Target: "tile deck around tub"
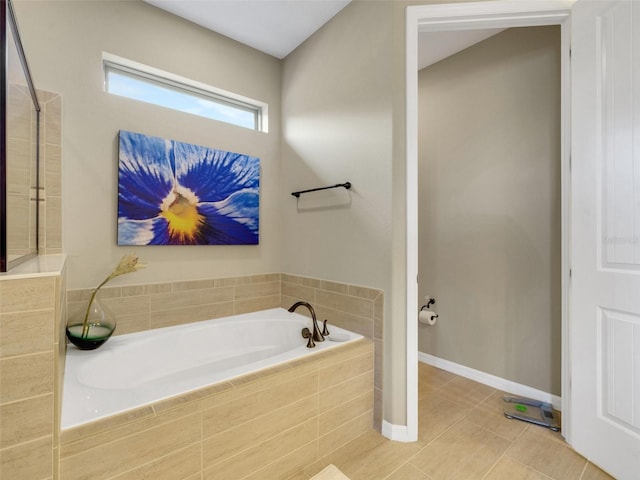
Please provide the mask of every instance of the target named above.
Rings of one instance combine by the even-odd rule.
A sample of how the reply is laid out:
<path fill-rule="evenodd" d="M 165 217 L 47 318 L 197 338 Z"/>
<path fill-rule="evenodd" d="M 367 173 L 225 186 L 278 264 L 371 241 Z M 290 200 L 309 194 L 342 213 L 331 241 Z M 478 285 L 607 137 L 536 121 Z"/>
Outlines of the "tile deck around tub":
<path fill-rule="evenodd" d="M 201 478 L 205 479 L 282 478 L 302 473 L 304 468 L 318 460 L 320 453 L 335 450 L 362 434 L 372 430 L 373 416 L 373 342 L 363 338 L 352 343 L 265 370 L 259 374 L 249 374 L 192 394 L 183 399 L 167 401 L 63 431 L 60 446 L 60 478 L 65 480 L 136 479 L 143 478 L 166 479 Z"/>

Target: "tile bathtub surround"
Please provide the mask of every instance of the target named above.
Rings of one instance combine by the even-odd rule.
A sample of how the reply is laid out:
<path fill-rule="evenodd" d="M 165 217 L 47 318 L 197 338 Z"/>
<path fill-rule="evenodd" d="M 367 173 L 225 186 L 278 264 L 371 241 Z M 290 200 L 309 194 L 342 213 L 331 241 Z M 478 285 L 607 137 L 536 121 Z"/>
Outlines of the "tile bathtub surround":
<path fill-rule="evenodd" d="M 104 286 L 100 291 L 100 298 L 103 304 L 117 316 L 118 324 L 115 335 L 128 333 L 280 307 L 288 308 L 297 301 L 302 300 L 312 304 L 320 321 L 327 318 L 329 323 L 358 333 L 373 340 L 375 352 L 374 403 L 374 426 L 379 431 L 382 423 L 383 347 L 383 315 L 384 303 L 382 290 L 287 274 L 273 273 L 236 277 L 118 287 Z M 81 319 L 91 294 L 91 289 L 68 291 L 68 314 L 70 319 Z M 298 309 L 299 313 L 307 315 L 307 309 Z"/>
<path fill-rule="evenodd" d="M 165 479 L 189 478 L 222 479 L 285 478 L 302 473 L 303 469 L 357 437 L 371 430 L 373 411 L 373 345 L 370 340 L 362 340 L 260 372 L 247 375 L 178 397 L 62 432 L 60 450 L 60 478 L 65 480 L 136 479 L 144 478 Z"/>
<path fill-rule="evenodd" d="M 58 436 L 56 427 L 60 402 L 60 392 L 57 388 L 59 369 L 57 362 L 60 348 L 59 327 L 62 323 L 61 307 L 64 303 L 64 272 L 60 275 L 18 279 L 4 278 L 0 281 L 0 478 L 23 479 L 35 480 L 56 478 L 55 461 Z"/>
<path fill-rule="evenodd" d="M 243 313 L 280 307 L 280 273 L 236 277 L 118 287 L 106 286 L 100 290 L 99 297 L 104 306 L 113 312 L 117 319 L 118 325 L 114 334 L 118 335 L 157 328 L 223 317 Z M 68 315 L 70 320 L 81 320 L 93 289 L 69 290 L 67 299 Z"/>
<path fill-rule="evenodd" d="M 282 274 L 282 284 L 281 306 L 286 309 L 298 300 L 305 300 L 313 305 L 319 320 L 329 319 L 329 323 L 354 331 L 374 341 L 375 357 L 375 371 L 374 394 L 375 399 L 374 418 L 374 426 L 380 432 L 382 421 L 383 355 L 384 340 L 383 335 L 383 326 L 384 298 L 383 292 L 377 289 L 334 282 L 287 274 Z M 300 313 L 307 314 L 303 309 L 299 309 Z"/>

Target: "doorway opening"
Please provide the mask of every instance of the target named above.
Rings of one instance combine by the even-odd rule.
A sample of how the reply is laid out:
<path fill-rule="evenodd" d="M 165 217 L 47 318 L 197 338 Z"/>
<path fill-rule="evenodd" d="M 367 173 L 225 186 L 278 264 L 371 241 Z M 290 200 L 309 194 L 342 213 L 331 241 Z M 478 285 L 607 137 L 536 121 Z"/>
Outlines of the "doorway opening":
<path fill-rule="evenodd" d="M 561 383 L 561 226 L 560 29 L 559 25 L 488 30 L 483 40 L 418 71 L 419 120 L 418 161 L 419 266 L 418 286 L 423 307 L 430 301 L 437 300 L 429 309 L 438 314 L 434 326 L 421 322 L 418 328 L 419 360 L 517 396 L 531 397 L 560 409 Z M 420 58 L 431 58 L 432 44 L 443 41 L 442 34 L 420 34 Z M 455 39 L 465 38 L 467 32 L 455 32 Z M 419 384 L 420 393 L 428 389 Z"/>
<path fill-rule="evenodd" d="M 418 73 L 418 32 L 433 32 L 549 25 L 560 25 L 561 49 L 561 155 L 560 175 L 561 179 L 561 209 L 562 213 L 561 242 L 561 275 L 562 359 L 562 393 L 564 436 L 570 442 L 570 414 L 565 407 L 569 405 L 568 385 L 569 361 L 567 328 L 568 318 L 568 279 L 569 265 L 568 261 L 569 177 L 568 173 L 570 140 L 568 119 L 569 103 L 569 36 L 568 21 L 570 13 L 570 2 L 545 2 L 544 10 L 540 10 L 540 4 L 535 2 L 519 2 L 515 5 L 511 2 L 492 1 L 494 2 L 407 7 L 407 206 L 407 422 L 406 441 L 417 439 L 418 355 L 418 324 L 415 316 L 419 308 L 419 297 L 429 293 L 418 291 L 418 213 Z"/>

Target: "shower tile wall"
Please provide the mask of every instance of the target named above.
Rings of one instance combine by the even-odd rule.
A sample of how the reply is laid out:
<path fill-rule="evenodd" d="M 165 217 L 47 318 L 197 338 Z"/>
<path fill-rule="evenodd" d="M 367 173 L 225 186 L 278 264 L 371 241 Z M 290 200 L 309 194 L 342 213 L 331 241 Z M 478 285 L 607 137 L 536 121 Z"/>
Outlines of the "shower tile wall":
<path fill-rule="evenodd" d="M 41 192 L 39 243 L 40 254 L 57 254 L 62 252 L 61 237 L 61 152 L 62 148 L 61 125 L 61 111 L 62 105 L 61 96 L 54 93 L 38 90 L 37 94 L 41 109 L 40 138 L 40 163 L 39 172 Z M 31 149 L 35 149 L 35 140 L 36 122 L 32 113 L 29 93 L 24 91 L 27 102 L 22 105 L 14 103 L 9 111 L 13 116 L 7 120 L 7 125 L 13 127 L 8 130 L 7 146 L 16 157 L 24 156 L 24 163 L 11 162 L 12 171 L 8 174 L 15 181 L 8 185 L 7 208 L 11 225 L 22 225 L 21 221 L 12 221 L 11 217 L 30 217 L 31 226 L 35 226 L 35 211 L 31 208 L 36 191 L 30 186 L 36 184 L 36 171 L 30 171 L 27 153 Z M 9 256 L 29 254 L 29 248 L 23 248 L 30 244 L 29 231 L 25 228 L 13 228 L 8 230 L 8 245 L 22 247 L 9 250 Z M 14 101 L 21 96 L 15 94 L 11 96 Z"/>
<path fill-rule="evenodd" d="M 58 94 L 39 90 L 37 93 L 41 108 L 41 141 L 40 182 L 43 190 L 40 197 L 44 199 L 44 207 L 41 211 L 39 237 L 40 235 L 40 255 L 62 254 L 62 199 L 61 176 L 62 142 L 62 98 Z"/>
<path fill-rule="evenodd" d="M 63 308 L 65 301 L 64 273 L 59 275 L 15 280 L 4 278 L 0 280 L 0 478 L 38 480 L 56 478 L 54 475 L 58 444 L 58 432 L 61 392 L 61 383 L 65 346 L 58 334 L 62 329 Z"/>

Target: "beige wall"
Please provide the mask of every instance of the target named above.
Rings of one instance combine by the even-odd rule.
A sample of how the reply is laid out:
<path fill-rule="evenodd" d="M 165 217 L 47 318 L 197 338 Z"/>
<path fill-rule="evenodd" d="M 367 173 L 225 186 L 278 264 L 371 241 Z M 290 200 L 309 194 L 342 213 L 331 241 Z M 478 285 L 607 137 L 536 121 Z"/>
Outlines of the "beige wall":
<path fill-rule="evenodd" d="M 16 9 L 27 56 L 38 88 L 59 93 L 64 100 L 62 141 L 64 146 L 62 178 L 63 251 L 68 254 L 69 287 L 74 289 L 95 286 L 129 248 L 116 247 L 117 187 L 117 132 L 122 129 L 243 153 L 261 158 L 261 234 L 259 246 L 144 247 L 137 250 L 148 268 L 136 275 L 136 282 L 169 281 L 279 271 L 280 211 L 279 159 L 280 141 L 280 61 L 180 19 L 140 1 L 115 2 L 107 1 L 18 1 Z M 107 94 L 103 90 L 102 51 L 107 52 L 269 103 L 270 133 L 261 133 Z"/>
<path fill-rule="evenodd" d="M 419 294 L 435 296 L 439 318 L 436 327 L 419 326 L 420 351 L 554 394 L 560 395 L 561 350 L 560 233 L 560 36 L 559 26 L 508 30 L 421 71 L 419 75 L 419 172 L 420 182 L 419 205 Z"/>
<path fill-rule="evenodd" d="M 280 271 L 381 288 L 385 293 L 385 419 L 394 424 L 405 424 L 406 356 L 405 165 L 405 6 L 442 1 L 354 1 L 285 60 L 282 83 L 280 77 L 281 62 L 180 20 L 140 2 L 54 2 L 17 0 L 18 18 L 37 87 L 61 93 L 64 99 L 63 250 L 69 254 L 69 285 L 75 289 L 94 286 L 124 252 L 115 247 L 116 131 L 124 128 L 260 156 L 262 160 L 261 246 L 257 247 L 202 247 L 190 248 L 146 247 L 139 252 L 150 268 L 138 274 L 136 282 L 145 283 Z M 271 132 L 264 135 L 181 115 L 102 94 L 100 56 L 103 50 L 268 102 L 271 108 Z M 348 180 L 354 184 L 348 209 L 341 202 L 344 197 L 318 197 L 299 212 L 290 192 L 299 188 Z M 287 114 L 280 145 L 280 87 L 286 96 L 281 103 Z M 343 208 L 313 209 L 319 205 Z M 212 64 L 201 62 L 202 58 L 212 58 Z M 277 162 L 282 151 L 282 169 Z"/>
<path fill-rule="evenodd" d="M 287 234 L 284 238 L 283 272 L 375 287 L 389 292 L 391 288 L 391 160 L 392 138 L 391 96 L 392 92 L 390 62 L 392 55 L 392 3 L 355 1 L 285 59 L 283 66 L 282 105 L 283 118 L 282 145 L 282 204 L 283 226 Z M 334 190 L 301 196 L 298 201 L 289 195 L 291 191 L 347 181 L 353 184 L 352 191 Z M 404 386 L 390 390 L 397 377 L 385 374 L 385 417 L 390 421 L 391 395 L 402 397 Z M 386 346 L 389 330 L 380 333 L 385 339 L 385 358 L 391 359 Z M 385 301 L 385 319 L 390 310 Z M 404 423 L 404 413 L 396 422 Z"/>

